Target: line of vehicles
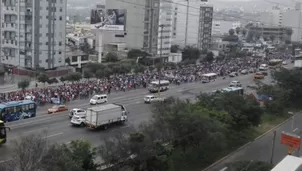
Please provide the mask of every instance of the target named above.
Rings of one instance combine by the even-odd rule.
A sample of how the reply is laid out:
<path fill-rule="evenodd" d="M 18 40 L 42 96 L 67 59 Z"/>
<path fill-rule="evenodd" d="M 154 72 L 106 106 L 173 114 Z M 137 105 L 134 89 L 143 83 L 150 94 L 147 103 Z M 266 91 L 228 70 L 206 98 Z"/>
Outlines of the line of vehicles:
<path fill-rule="evenodd" d="M 108 97 L 105 93 L 100 95 L 95 95 L 90 99 L 89 103 L 92 105 L 96 105 L 95 107 L 91 107 L 86 110 L 77 108 L 70 110 L 69 115 L 71 124 L 74 125 L 84 126 L 95 129 L 102 127 L 106 129 L 109 125 L 117 123 L 124 123 L 128 120 L 127 116 L 128 112 L 123 105 L 115 104 L 104 104 L 108 102 Z M 14 101 L 0 104 L 0 144 L 6 141 L 6 130 L 8 129 L 4 124 L 8 122 L 30 118 L 35 117 L 36 115 L 37 106 L 34 101 L 30 100 L 24 100 L 22 101 Z M 170 82 L 167 80 L 157 80 L 151 82 L 148 87 L 149 93 L 156 93 L 168 90 Z M 236 92 L 243 93 L 242 84 L 238 81 L 232 81 L 227 89 L 221 91 L 232 91 Z M 161 102 L 165 101 L 165 98 L 157 96 L 156 94 L 150 94 L 143 97 L 144 103 Z M 48 109 L 48 114 L 52 114 L 60 112 L 68 111 L 68 107 L 62 104 L 58 104 Z M 217 78 L 217 74 L 215 73 L 202 74 L 202 82 L 205 83 L 215 81 Z M 254 76 L 255 79 L 260 79 L 264 78 L 265 74 L 263 74 L 268 68 L 268 66 L 264 64 L 260 66 L 261 73 L 256 72 Z M 97 105 L 99 104 L 103 104 L 105 105 Z"/>

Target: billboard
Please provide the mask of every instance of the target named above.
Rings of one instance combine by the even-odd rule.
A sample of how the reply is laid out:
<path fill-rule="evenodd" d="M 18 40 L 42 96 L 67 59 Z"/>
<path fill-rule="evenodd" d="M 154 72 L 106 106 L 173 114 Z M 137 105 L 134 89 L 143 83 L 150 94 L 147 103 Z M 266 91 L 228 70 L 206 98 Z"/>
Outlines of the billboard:
<path fill-rule="evenodd" d="M 91 17 L 90 22 L 92 30 L 93 29 L 107 30 L 112 31 L 123 31 L 125 30 L 126 14 L 126 10 L 124 9 L 106 9 L 104 5 L 98 5 L 96 9 L 92 9 L 91 12 Z"/>

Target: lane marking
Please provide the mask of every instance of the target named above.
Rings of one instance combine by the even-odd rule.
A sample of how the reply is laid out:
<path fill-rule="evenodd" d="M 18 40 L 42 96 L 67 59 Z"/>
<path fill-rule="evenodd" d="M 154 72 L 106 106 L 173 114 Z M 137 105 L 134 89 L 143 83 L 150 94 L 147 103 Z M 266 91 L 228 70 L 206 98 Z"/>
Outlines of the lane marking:
<path fill-rule="evenodd" d="M 295 132 L 300 128 L 296 128 L 292 131 Z"/>
<path fill-rule="evenodd" d="M 228 167 L 224 167 L 224 168 L 219 171 L 225 171 L 229 168 Z"/>
<path fill-rule="evenodd" d="M 60 133 L 54 134 L 48 135 L 50 136 L 43 137 L 43 139 L 48 138 L 49 138 L 61 135 L 64 133 L 62 132 Z"/>

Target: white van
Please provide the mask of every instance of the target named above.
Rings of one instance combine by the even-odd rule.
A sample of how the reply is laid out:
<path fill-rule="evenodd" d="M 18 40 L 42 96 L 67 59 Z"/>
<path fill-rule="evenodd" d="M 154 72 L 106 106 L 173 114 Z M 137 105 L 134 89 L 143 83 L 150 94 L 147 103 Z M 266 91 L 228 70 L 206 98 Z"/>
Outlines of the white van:
<path fill-rule="evenodd" d="M 106 103 L 108 100 L 108 98 L 106 94 L 101 94 L 103 95 L 94 95 L 90 100 L 90 104 L 93 105 L 104 103 Z"/>

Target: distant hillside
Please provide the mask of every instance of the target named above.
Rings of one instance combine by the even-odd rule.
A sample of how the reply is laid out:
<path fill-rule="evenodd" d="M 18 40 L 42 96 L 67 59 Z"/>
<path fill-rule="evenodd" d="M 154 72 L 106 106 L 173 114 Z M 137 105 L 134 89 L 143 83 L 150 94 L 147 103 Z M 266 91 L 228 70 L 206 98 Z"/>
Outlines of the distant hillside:
<path fill-rule="evenodd" d="M 272 6 L 279 5 L 280 8 L 289 8 L 289 7 L 293 8 L 295 4 L 293 1 L 287 0 L 248 0 L 244 1 L 240 0 L 209 0 L 209 2 L 213 4 L 215 8 L 223 9 L 224 8 L 242 8 L 247 12 L 252 12 L 262 10 L 272 9 Z"/>

